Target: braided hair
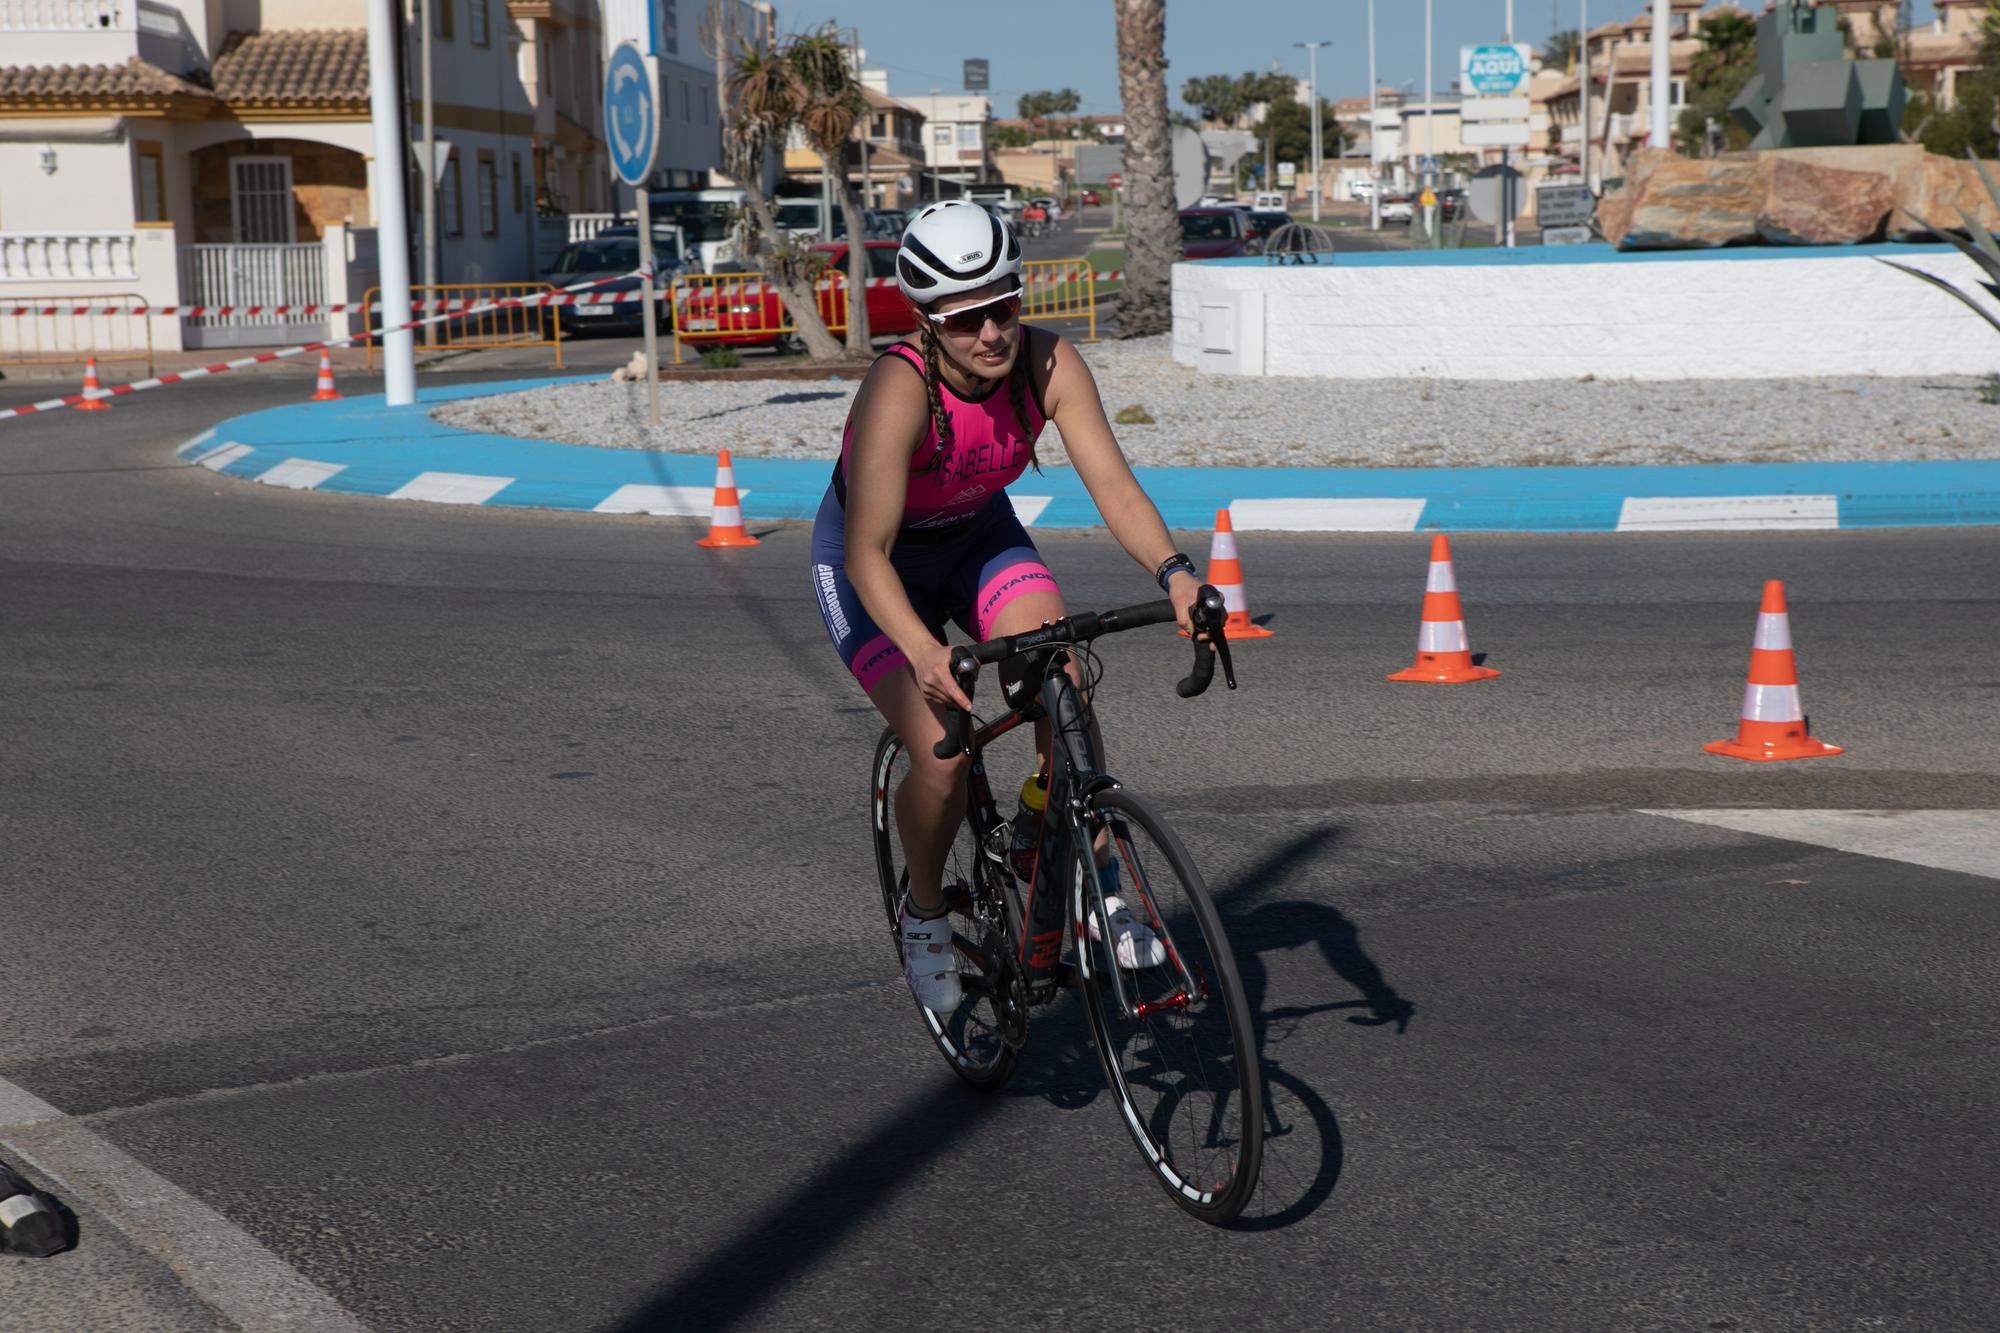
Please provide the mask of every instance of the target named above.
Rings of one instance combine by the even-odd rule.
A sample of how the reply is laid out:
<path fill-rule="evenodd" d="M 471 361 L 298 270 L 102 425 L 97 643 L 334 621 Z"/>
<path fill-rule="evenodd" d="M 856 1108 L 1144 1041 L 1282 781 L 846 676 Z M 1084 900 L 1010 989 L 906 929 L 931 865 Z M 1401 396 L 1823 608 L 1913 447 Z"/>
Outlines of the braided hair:
<path fill-rule="evenodd" d="M 918 320 L 924 365 L 924 379 L 937 446 L 930 465 L 933 473 L 941 477 L 954 442 L 951 421 L 942 401 L 939 345 L 930 320 L 926 318 Z M 1009 375 L 1008 390 L 1010 402 L 1022 433 L 1027 436 L 1032 431 L 1027 401 L 1028 381 L 1033 369 L 1026 363 L 1030 342 L 1027 327 L 1022 325 L 1019 332 L 1019 346 L 1014 366 Z M 1030 441 L 1030 462 L 1037 474 L 1041 471 L 1035 442 Z"/>

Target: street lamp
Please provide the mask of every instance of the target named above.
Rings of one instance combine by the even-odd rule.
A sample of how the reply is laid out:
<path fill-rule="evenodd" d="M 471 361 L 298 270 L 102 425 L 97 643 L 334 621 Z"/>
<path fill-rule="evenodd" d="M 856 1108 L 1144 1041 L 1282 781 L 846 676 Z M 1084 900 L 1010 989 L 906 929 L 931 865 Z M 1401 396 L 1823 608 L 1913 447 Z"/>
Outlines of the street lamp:
<path fill-rule="evenodd" d="M 1312 217 L 1315 224 L 1321 220 L 1321 111 L 1316 82 L 1316 55 L 1319 48 L 1330 43 L 1324 41 L 1294 42 L 1294 47 L 1307 49 L 1309 53 L 1309 94 L 1311 109 Z"/>

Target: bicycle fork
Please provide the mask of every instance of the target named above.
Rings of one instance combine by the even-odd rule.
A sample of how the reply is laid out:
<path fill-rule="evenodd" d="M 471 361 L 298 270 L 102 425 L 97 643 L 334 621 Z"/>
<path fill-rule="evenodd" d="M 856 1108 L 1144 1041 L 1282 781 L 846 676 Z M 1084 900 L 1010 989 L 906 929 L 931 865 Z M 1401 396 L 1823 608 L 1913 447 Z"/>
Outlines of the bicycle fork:
<path fill-rule="evenodd" d="M 1096 872 L 1093 837 L 1088 820 L 1088 796 L 1071 797 L 1065 811 L 1072 866 L 1071 914 L 1081 979 L 1089 981 L 1093 957 L 1102 957 L 1121 1016 L 1129 1020 L 1143 1020 L 1157 1012 L 1184 1009 L 1207 998 L 1207 986 L 1181 954 L 1164 922 L 1128 842 L 1118 838 L 1106 819 L 1112 855 L 1123 860 L 1131 897 L 1143 909 L 1141 914 L 1165 947 L 1168 965 L 1174 969 L 1179 981 L 1172 993 L 1151 1001 L 1133 999 L 1117 957 L 1102 881 Z M 1093 954 L 1088 923 L 1093 919 L 1100 923 L 1102 954 Z M 1116 785 L 1114 780 L 1104 776 L 1091 786 L 1095 789 Z"/>

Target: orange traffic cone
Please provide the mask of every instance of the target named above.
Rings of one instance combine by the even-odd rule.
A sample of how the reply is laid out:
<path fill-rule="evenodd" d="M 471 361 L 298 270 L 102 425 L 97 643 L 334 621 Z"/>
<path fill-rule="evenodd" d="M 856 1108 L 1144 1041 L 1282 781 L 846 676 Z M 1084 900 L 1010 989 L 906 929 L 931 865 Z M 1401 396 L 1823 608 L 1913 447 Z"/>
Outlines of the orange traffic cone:
<path fill-rule="evenodd" d="M 1385 677 L 1390 681 L 1438 683 L 1464 683 L 1499 677 L 1501 671 L 1474 664 L 1470 652 L 1447 538 L 1441 533 L 1433 536 L 1415 664 L 1409 668 Z"/>
<path fill-rule="evenodd" d="M 711 526 L 708 534 L 696 543 L 703 547 L 733 547 L 758 545 L 761 541 L 748 533 L 744 526 L 730 453 L 725 448 L 719 456 L 712 508 Z"/>
<path fill-rule="evenodd" d="M 316 388 L 309 401 L 325 401 L 338 400 L 343 397 L 335 387 L 329 351 L 321 349 Z"/>
<path fill-rule="evenodd" d="M 1224 508 L 1216 511 L 1215 528 L 1212 538 L 1206 582 L 1222 593 L 1227 613 L 1224 628 L 1225 636 L 1231 640 L 1275 637 L 1273 631 L 1253 623 L 1248 612 L 1244 583 L 1229 510 Z"/>
<path fill-rule="evenodd" d="M 1810 735 L 1801 709 L 1796 668 L 1782 581 L 1770 580 L 1765 583 L 1736 739 L 1708 743 L 1703 748 L 1708 752 L 1759 762 L 1842 754 L 1843 747 L 1822 742 Z"/>
<path fill-rule="evenodd" d="M 101 391 L 94 355 L 89 355 L 87 359 L 83 390 L 86 395 Z M 111 406 L 108 401 L 101 398 L 89 398 L 75 405 L 75 410 L 88 411 L 109 410 Z"/>

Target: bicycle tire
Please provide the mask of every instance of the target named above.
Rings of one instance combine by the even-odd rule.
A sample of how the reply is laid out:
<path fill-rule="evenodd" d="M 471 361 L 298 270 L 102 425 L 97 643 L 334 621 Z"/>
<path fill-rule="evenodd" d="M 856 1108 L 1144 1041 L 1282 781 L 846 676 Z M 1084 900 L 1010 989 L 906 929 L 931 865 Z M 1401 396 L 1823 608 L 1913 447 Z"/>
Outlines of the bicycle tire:
<path fill-rule="evenodd" d="M 1153 923 L 1169 943 L 1169 961 L 1159 966 L 1120 972 L 1132 1000 L 1158 1006 L 1142 1016 L 1129 1017 L 1121 1010 L 1107 967 L 1113 964 L 1108 945 L 1089 930 L 1078 932 L 1077 983 L 1104 1071 L 1124 1123 L 1156 1180 L 1182 1209 L 1208 1224 L 1227 1227 L 1244 1210 L 1258 1186 L 1265 1128 L 1261 1059 L 1236 963 L 1209 892 L 1181 842 L 1148 802 L 1121 788 L 1108 788 L 1091 798 L 1086 835 L 1108 825 L 1121 875 L 1120 895 L 1137 916 Z M 1094 859 L 1087 842 L 1075 852 L 1071 878 L 1073 920 L 1089 921 L 1094 910 Z M 1182 1008 L 1174 1005 L 1188 974 L 1198 982 Z"/>
<path fill-rule="evenodd" d="M 1017 974 L 1006 960 L 1016 916 L 1003 923 L 979 916 L 977 906 L 980 850 L 975 844 L 969 819 L 962 822 L 946 861 L 944 881 L 965 998 L 957 1011 L 941 1017 L 911 999 L 930 1038 L 953 1071 L 970 1085 L 990 1089 L 1002 1086 L 1012 1075 L 1018 1063 L 1020 1029 L 1011 1030 L 1003 1015 L 1001 989 L 1017 984 Z M 907 878 L 894 817 L 894 793 L 902 775 L 907 774 L 907 756 L 893 728 L 883 730 L 871 766 L 871 827 L 884 909 L 901 986 L 899 915 Z M 1011 900 L 987 897 L 1001 914 L 1009 911 Z"/>

